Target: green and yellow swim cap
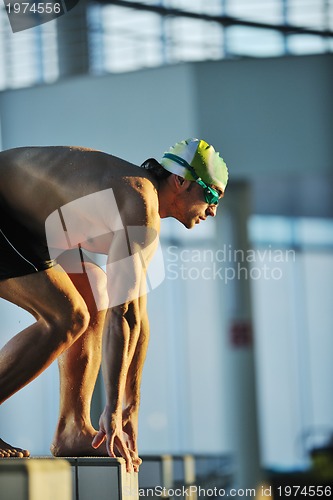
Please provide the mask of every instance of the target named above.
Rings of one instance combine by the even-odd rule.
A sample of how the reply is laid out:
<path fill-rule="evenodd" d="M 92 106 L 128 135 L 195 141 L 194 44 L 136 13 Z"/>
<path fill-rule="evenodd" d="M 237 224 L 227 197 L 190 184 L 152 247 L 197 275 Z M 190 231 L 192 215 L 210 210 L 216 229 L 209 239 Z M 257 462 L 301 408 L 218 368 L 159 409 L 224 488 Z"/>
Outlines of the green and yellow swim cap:
<path fill-rule="evenodd" d="M 193 138 L 179 142 L 169 149 L 170 157 L 164 156 L 160 162 L 163 167 L 170 172 L 192 181 L 196 180 L 193 176 L 190 171 L 185 165 L 188 163 L 194 170 L 198 177 L 202 179 L 207 185 L 214 185 L 224 191 L 228 181 L 228 170 L 224 161 L 216 150 L 203 140 Z M 178 162 L 177 157 L 181 159 Z M 180 161 L 185 159 L 185 162 Z"/>

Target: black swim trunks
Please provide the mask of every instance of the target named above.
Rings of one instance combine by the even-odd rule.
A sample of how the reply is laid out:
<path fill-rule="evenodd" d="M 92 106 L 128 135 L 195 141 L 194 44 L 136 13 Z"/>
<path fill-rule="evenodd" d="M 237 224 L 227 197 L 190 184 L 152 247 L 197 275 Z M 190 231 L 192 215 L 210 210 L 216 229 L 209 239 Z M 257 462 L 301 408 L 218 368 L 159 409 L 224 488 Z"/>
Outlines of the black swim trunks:
<path fill-rule="evenodd" d="M 0 280 L 17 277 L 45 270 L 51 268 L 56 264 L 56 260 L 51 260 L 47 246 L 46 241 L 40 240 L 28 229 L 16 220 L 8 211 L 1 207 L 0 224 Z"/>

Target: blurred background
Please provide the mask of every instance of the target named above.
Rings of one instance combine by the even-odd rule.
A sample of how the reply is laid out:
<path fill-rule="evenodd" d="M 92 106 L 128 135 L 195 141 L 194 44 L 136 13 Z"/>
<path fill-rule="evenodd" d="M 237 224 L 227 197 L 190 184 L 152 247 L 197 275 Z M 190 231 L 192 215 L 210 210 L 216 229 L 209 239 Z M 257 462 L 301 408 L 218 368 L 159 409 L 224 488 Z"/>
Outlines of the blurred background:
<path fill-rule="evenodd" d="M 139 443 L 141 453 L 222 453 L 233 457 L 239 485 L 250 487 L 264 469 L 292 471 L 307 469 L 311 464 L 310 450 L 325 446 L 333 436 L 333 331 L 333 126 L 333 0 L 161 0 L 81 2 L 59 19 L 13 34 L 3 5 L 0 10 L 0 148 L 5 149 L 26 145 L 80 145 L 100 149 L 138 164 L 152 156 L 158 159 L 175 142 L 190 137 L 201 137 L 216 147 L 230 168 L 230 182 L 216 218 L 188 232 L 177 221 L 163 220 L 161 238 L 165 270 L 165 281 L 149 294 L 151 340 L 143 377 Z M 45 373 L 2 406 L 0 413 L 1 436 L 7 441 L 29 449 L 34 455 L 47 455 L 58 415 L 58 371 L 55 363 Z M 1 300 L 1 344 L 33 321 L 30 315 Z M 104 398 L 102 380 L 97 384 L 92 417 L 96 426 Z"/>

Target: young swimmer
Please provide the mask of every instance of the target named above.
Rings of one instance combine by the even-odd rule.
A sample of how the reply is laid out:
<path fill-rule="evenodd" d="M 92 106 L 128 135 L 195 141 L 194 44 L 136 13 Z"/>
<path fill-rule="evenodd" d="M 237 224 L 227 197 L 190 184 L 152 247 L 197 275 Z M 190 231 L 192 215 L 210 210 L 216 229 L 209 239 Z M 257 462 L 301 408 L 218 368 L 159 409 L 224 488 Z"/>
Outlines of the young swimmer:
<path fill-rule="evenodd" d="M 165 154 L 160 162 L 150 158 L 140 167 L 103 152 L 77 147 L 26 147 L 0 152 L 0 296 L 32 313 L 36 321 L 9 341 L 0 351 L 0 404 L 35 378 L 57 358 L 60 374 L 60 415 L 51 449 L 54 456 L 123 456 L 129 469 L 138 470 L 141 460 L 138 455 L 137 442 L 141 376 L 149 338 L 149 326 L 146 308 L 145 279 L 147 268 L 157 246 L 161 218 L 174 217 L 189 229 L 210 216 L 215 216 L 218 203 L 226 188 L 228 177 L 227 167 L 217 152 L 203 140 L 190 139 L 178 143 Z M 98 431 L 93 428 L 90 418 L 91 399 L 101 362 L 106 396 L 106 405 L 100 418 Z M 0 457 L 16 457 L 29 456 L 29 452 L 0 440 Z M 106 273 L 85 254 L 84 250 L 108 255 Z"/>

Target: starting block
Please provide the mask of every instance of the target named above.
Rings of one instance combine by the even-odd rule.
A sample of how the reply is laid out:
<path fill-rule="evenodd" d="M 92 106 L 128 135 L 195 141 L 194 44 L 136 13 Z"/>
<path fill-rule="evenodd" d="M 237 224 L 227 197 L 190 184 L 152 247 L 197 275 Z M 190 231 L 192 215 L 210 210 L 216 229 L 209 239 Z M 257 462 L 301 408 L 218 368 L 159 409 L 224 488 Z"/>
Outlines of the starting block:
<path fill-rule="evenodd" d="M 98 497 L 98 500 L 138 500 L 138 473 L 132 472 L 128 474 L 124 458 L 96 457 L 79 457 L 77 458 L 67 458 L 72 467 L 73 479 L 73 500 L 91 500 Z"/>
<path fill-rule="evenodd" d="M 66 460 L 49 458 L 38 459 L 24 458 L 6 458 L 0 460 L 0 498 L 4 500 L 72 500 L 72 476 L 70 464 Z"/>

